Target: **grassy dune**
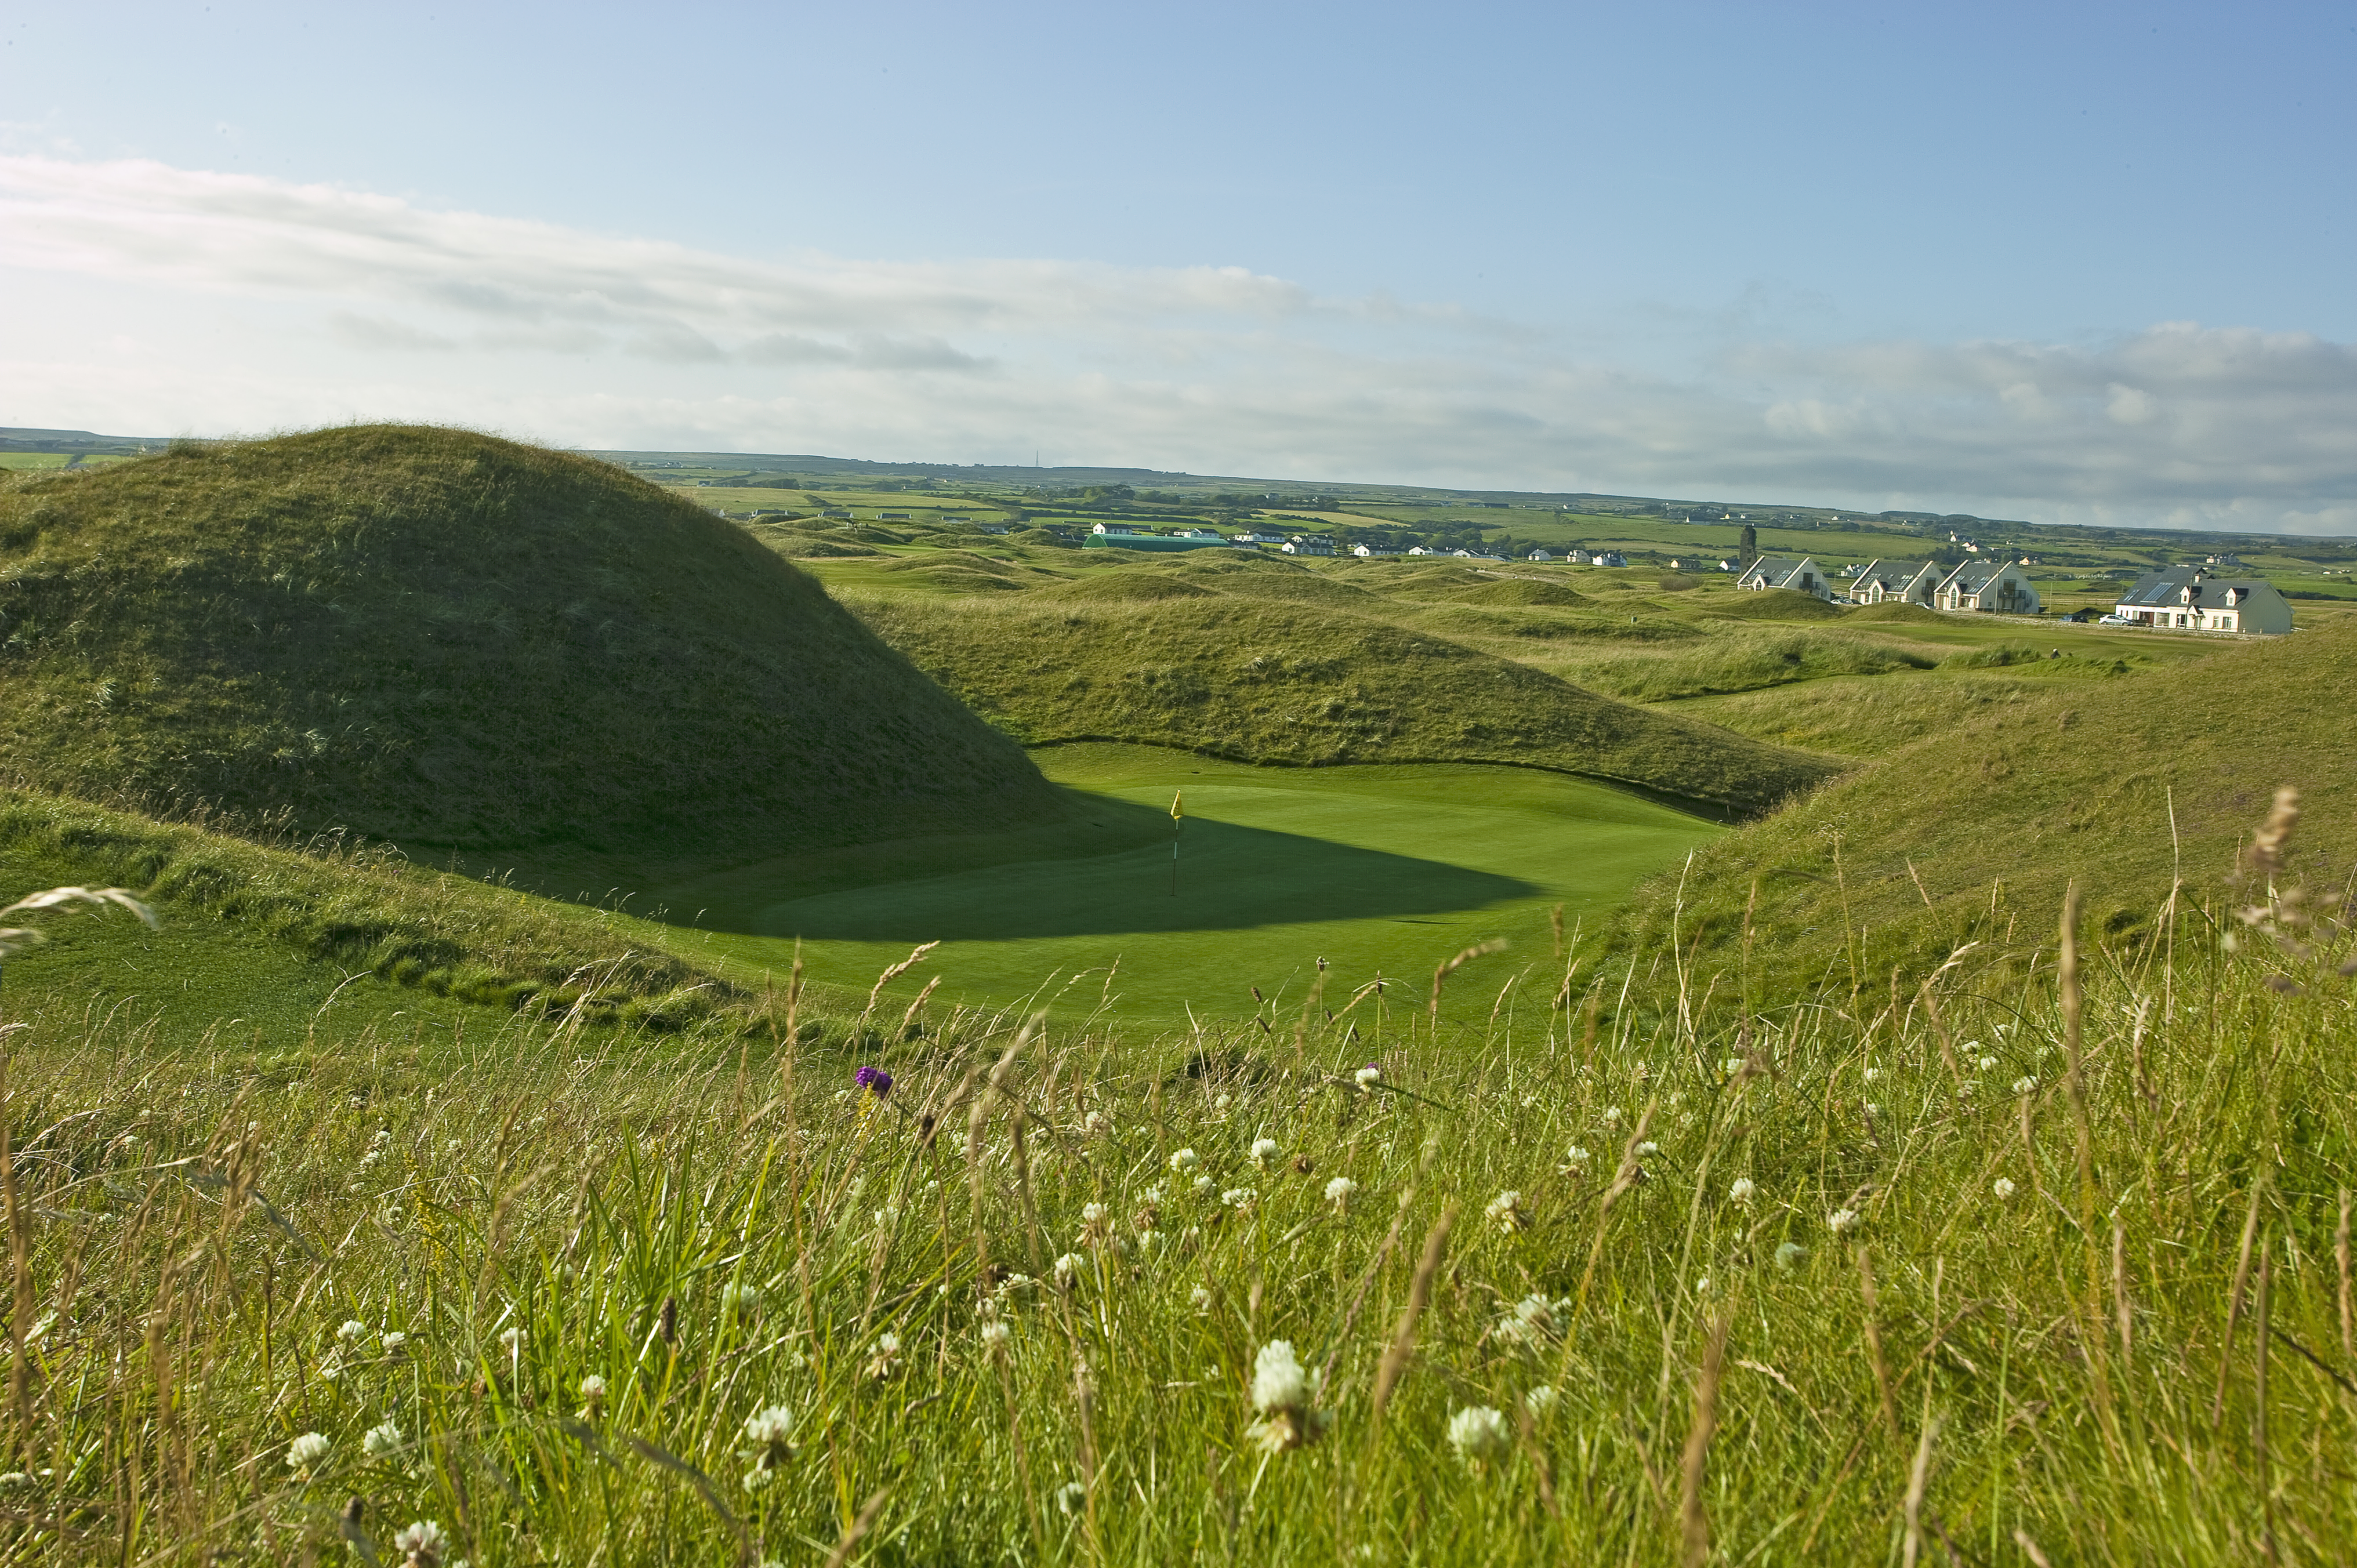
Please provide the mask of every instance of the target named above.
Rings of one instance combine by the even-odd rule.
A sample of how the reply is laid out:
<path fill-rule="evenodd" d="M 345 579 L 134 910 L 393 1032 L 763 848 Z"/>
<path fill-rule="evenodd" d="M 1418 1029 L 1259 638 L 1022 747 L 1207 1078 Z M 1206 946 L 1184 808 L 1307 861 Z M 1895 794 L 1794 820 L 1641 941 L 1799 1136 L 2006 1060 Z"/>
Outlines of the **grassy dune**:
<path fill-rule="evenodd" d="M 1330 991 L 1241 1026 L 1160 1041 L 966 1014 L 888 1051 L 888 1097 L 857 1088 L 841 1057 L 780 1057 L 694 1035 L 641 1042 L 517 1025 L 505 1036 L 428 1047 L 366 1032 L 310 1054 L 155 1049 L 70 1014 L 36 1017 L 9 1059 L 18 1362 L 0 1530 L 21 1561 L 377 1561 L 577 1562 L 2174 1563 L 2331 1557 L 2357 1523 L 2339 1458 L 2352 1439 L 2348 1211 L 2352 1145 L 2342 931 L 2308 958 L 2265 939 L 2221 954 L 2190 918 L 2170 965 L 2146 949 L 2089 948 L 2079 1005 L 2046 954 L 2033 964 L 1955 969 L 1894 1007 L 1715 1009 L 1676 985 L 1677 952 L 1641 950 L 1633 968 L 1542 977 L 1490 1026 L 1432 1037 L 1422 993 Z"/>
<path fill-rule="evenodd" d="M 380 425 L 178 451 L 81 476 L 36 477 L 0 489 L 0 761 L 59 793 L 195 802 L 255 816 L 283 810 L 306 832 L 339 828 L 423 850 L 508 854 L 596 878 L 598 866 L 712 863 L 889 834 L 1052 818 L 1060 801 L 1018 752 L 880 643 L 811 580 L 735 525 L 601 463 L 459 431 Z"/>
<path fill-rule="evenodd" d="M 2298 787 L 2315 830 L 2299 875 L 2320 886 L 2347 879 L 2346 846 L 2357 840 L 2357 725 L 2346 696 L 2357 676 L 2357 627 L 2335 627 L 2224 650 L 2200 663 L 2121 680 L 2018 683 L 2011 699 L 1895 714 L 1927 734 L 1773 816 L 1718 841 L 1698 854 L 1684 894 L 1663 878 L 1642 890 L 1625 936 L 1641 947 L 1675 927 L 1711 971 L 1732 972 L 1743 960 L 1744 912 L 1758 878 L 1749 965 L 1781 984 L 1881 985 L 1894 965 L 1912 976 L 1937 966 L 1955 946 L 2050 924 L 2071 879 L 2088 890 L 2091 910 L 2116 935 L 2146 934 L 2175 876 L 2212 878 L 2233 864 L 2237 845 L 2278 782 Z"/>
<path fill-rule="evenodd" d="M 849 599 L 877 633 L 984 716 L 1029 744 L 1081 739 L 1109 739 L 1183 747 L 1233 759 L 1295 765 L 1407 761 L 1507 762 L 1584 774 L 1732 812 L 1757 811 L 1828 775 L 1827 764 L 1715 729 L 1652 714 L 1451 640 L 1353 615 L 1227 596 L 1119 603 L 1045 603 L 1030 594 L 996 603 L 945 607 L 900 599 Z"/>

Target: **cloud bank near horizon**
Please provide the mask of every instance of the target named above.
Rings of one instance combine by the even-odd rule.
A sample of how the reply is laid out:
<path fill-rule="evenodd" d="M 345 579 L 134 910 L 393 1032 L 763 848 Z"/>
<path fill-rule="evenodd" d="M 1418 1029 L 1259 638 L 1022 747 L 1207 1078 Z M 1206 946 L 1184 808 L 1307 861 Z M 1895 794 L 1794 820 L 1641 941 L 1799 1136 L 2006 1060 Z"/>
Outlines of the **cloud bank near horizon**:
<path fill-rule="evenodd" d="M 859 261 L 817 253 L 755 259 L 493 215 L 430 209 L 395 197 L 132 162 L 0 156 L 0 271 L 19 308 L 0 367 L 14 395 L 6 422 L 158 434 L 260 429 L 373 417 L 451 421 L 582 446 L 821 452 L 965 462 L 1049 461 L 1286 477 L 1914 507 L 2058 521 L 2357 532 L 2357 347 L 2301 334 L 2169 322 L 2102 342 L 1803 342 L 1729 336 L 1608 358 L 1563 325 L 1499 321 L 1438 304 L 1322 296 L 1295 282 L 1230 266 L 1127 267 L 1060 260 Z"/>

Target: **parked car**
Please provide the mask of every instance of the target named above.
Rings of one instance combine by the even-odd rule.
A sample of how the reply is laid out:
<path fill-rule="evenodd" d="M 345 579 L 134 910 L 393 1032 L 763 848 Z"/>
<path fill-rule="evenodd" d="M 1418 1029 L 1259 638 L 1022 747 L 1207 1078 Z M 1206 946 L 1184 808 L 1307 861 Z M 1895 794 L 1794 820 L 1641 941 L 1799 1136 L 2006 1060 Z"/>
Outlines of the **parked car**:
<path fill-rule="evenodd" d="M 2128 625 L 2132 623 L 2129 618 L 2116 613 L 2104 615 L 2099 618 L 2097 624 L 2104 625 Z"/>

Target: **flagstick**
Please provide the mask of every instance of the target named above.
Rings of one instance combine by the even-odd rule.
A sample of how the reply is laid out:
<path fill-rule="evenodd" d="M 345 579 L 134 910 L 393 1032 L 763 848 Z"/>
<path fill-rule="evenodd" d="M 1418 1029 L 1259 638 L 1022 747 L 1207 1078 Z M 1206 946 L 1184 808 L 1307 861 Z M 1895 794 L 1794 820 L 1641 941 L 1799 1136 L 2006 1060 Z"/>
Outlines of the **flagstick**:
<path fill-rule="evenodd" d="M 1175 897 L 1178 891 L 1178 859 L 1179 839 L 1183 830 L 1183 791 L 1174 791 L 1174 799 L 1170 812 L 1174 824 L 1172 870 L 1170 896 Z"/>

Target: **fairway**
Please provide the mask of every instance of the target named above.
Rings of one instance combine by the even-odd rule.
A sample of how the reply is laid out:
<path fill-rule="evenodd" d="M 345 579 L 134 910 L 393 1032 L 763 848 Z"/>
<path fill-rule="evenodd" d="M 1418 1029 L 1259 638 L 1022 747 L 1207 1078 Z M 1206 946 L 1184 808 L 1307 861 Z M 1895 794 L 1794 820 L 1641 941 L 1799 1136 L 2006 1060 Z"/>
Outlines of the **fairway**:
<path fill-rule="evenodd" d="M 1469 973 L 1455 1000 L 1483 1014 L 1512 972 L 1551 963 L 1550 907 L 1562 904 L 1566 922 L 1608 909 L 1637 881 L 1723 830 L 1588 780 L 1532 769 L 1462 765 L 1268 768 L 1234 765 L 1151 747 L 1093 744 L 1040 749 L 1033 755 L 1056 783 L 1131 809 L 1167 811 L 1175 791 L 1186 791 L 1174 882 L 1170 839 L 1103 854 L 1033 859 L 779 900 L 743 910 L 729 931 L 706 931 L 672 945 L 743 976 L 788 967 L 798 937 L 813 980 L 861 988 L 921 940 L 943 943 L 904 990 L 939 972 L 943 997 L 1012 1003 L 1047 989 L 1063 1013 L 1103 1005 L 1129 1019 L 1167 1023 L 1252 1011 L 1252 986 L 1273 997 L 1299 996 L 1323 957 L 1333 971 L 1329 992 L 1385 974 L 1410 981 L 1401 1004 L 1418 1006 L 1433 966 L 1471 943 L 1503 937 L 1512 949 Z"/>

